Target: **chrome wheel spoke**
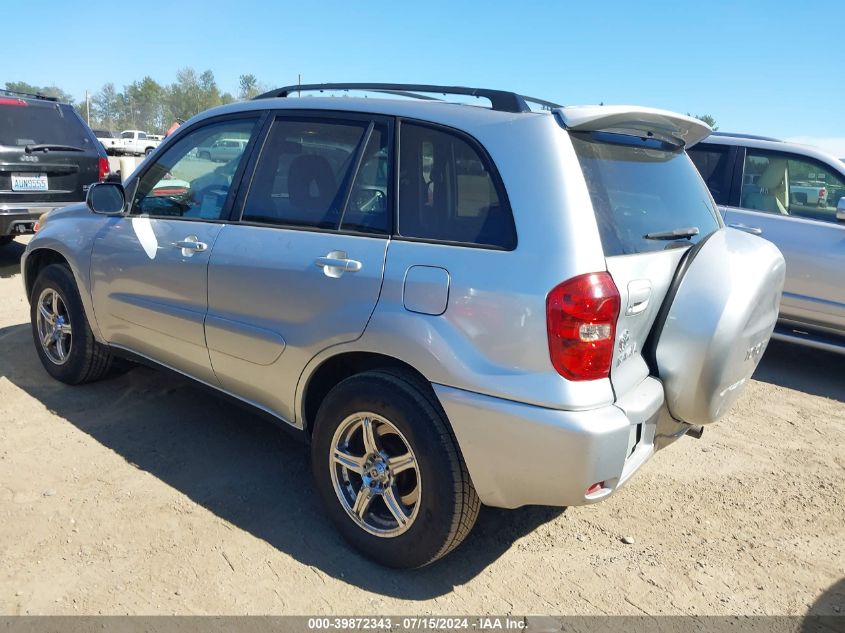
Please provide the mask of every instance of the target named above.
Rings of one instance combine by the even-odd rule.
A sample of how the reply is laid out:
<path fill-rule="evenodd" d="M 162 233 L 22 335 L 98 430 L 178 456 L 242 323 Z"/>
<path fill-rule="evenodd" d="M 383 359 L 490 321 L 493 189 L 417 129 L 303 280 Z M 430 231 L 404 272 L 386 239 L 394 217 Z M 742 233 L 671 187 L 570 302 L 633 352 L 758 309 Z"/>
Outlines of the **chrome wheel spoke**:
<path fill-rule="evenodd" d="M 59 316 L 59 305 L 60 303 L 58 293 L 54 292 L 53 291 L 51 299 L 51 308 L 54 319 Z"/>
<path fill-rule="evenodd" d="M 352 512 L 362 520 L 370 506 L 373 498 L 371 491 L 368 487 L 362 485 L 358 492 L 353 506 L 352 507 Z"/>
<path fill-rule="evenodd" d="M 64 361 L 67 355 L 67 351 L 65 345 L 65 341 L 64 337 L 60 336 L 56 339 L 56 352 L 58 357 L 60 361 Z"/>
<path fill-rule="evenodd" d="M 387 461 L 391 474 L 396 475 L 409 469 L 416 469 L 416 461 L 413 455 L 408 453 L 394 457 L 390 457 Z"/>
<path fill-rule="evenodd" d="M 402 504 L 396 496 L 394 486 L 391 486 L 386 489 L 382 495 L 386 506 L 396 521 L 399 527 L 403 527 L 409 522 L 409 517 L 405 512 Z"/>
<path fill-rule="evenodd" d="M 406 493 L 399 496 L 400 501 L 407 507 L 409 507 L 418 502 L 419 498 L 419 486 L 415 486 L 412 490 Z"/>
<path fill-rule="evenodd" d="M 66 323 L 65 323 L 60 326 L 59 326 L 58 330 L 61 334 L 65 335 L 69 335 L 73 332 L 72 331 L 70 324 Z"/>
<path fill-rule="evenodd" d="M 42 318 L 46 323 L 51 324 L 53 323 L 53 316 L 51 312 L 47 308 L 44 304 L 39 304 L 39 313 Z"/>
<path fill-rule="evenodd" d="M 374 426 L 371 417 L 364 417 L 361 422 L 363 439 L 365 454 L 371 455 L 378 452 L 378 446 L 376 440 Z"/>
<path fill-rule="evenodd" d="M 335 448 L 333 456 L 334 461 L 347 469 L 360 475 L 364 473 L 364 465 L 368 456 L 355 456 L 339 448 Z"/>

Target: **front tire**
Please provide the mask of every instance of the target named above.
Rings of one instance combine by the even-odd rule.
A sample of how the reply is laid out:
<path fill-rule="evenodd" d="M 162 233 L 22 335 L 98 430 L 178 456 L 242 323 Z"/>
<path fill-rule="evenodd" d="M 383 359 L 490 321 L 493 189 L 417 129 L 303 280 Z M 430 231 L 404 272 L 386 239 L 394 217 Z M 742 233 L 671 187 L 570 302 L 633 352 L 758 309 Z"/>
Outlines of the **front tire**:
<path fill-rule="evenodd" d="M 319 408 L 312 439 L 312 468 L 318 490 L 331 520 L 349 542 L 366 556 L 389 567 L 416 568 L 434 562 L 459 545 L 474 525 L 480 508 L 480 503 L 444 413 L 435 397 L 412 377 L 388 371 L 368 371 L 346 379 L 333 388 Z"/>
<path fill-rule="evenodd" d="M 107 348 L 95 340 L 85 315 L 81 299 L 73 275 L 67 266 L 60 264 L 52 264 L 43 269 L 36 279 L 30 299 L 31 324 L 33 340 L 42 365 L 51 376 L 62 382 L 73 385 L 96 381 L 107 375 L 113 359 Z"/>

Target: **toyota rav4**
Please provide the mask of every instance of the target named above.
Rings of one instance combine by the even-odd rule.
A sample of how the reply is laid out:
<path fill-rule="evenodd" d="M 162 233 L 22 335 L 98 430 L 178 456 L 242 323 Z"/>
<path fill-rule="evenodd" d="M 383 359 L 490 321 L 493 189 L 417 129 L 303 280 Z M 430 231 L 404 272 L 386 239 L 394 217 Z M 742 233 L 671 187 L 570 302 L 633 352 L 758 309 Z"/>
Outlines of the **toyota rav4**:
<path fill-rule="evenodd" d="M 113 357 L 122 356 L 163 366 L 239 399 L 297 430 L 310 442 L 315 485 L 331 519 L 355 547 L 386 565 L 419 568 L 457 547 L 474 524 L 481 503 L 506 508 L 532 504 L 563 506 L 595 503 L 616 492 L 659 448 L 724 416 L 754 371 L 775 325 L 784 278 L 784 261 L 776 247 L 759 237 L 724 227 L 712 197 L 684 150 L 711 132 L 701 121 L 665 111 L 627 106 L 562 107 L 509 92 L 455 87 L 381 84 L 327 84 L 281 88 L 251 101 L 211 109 L 179 127 L 123 186 L 109 182 L 91 187 L 87 202 L 51 213 L 27 248 L 22 264 L 36 351 L 49 375 L 73 385 L 105 377 Z M 246 139 L 223 165 L 199 159 L 197 149 L 226 138 Z M 390 98 L 295 97 L 323 90 L 389 93 Z M 426 94 L 490 101 L 490 108 L 419 97 Z"/>

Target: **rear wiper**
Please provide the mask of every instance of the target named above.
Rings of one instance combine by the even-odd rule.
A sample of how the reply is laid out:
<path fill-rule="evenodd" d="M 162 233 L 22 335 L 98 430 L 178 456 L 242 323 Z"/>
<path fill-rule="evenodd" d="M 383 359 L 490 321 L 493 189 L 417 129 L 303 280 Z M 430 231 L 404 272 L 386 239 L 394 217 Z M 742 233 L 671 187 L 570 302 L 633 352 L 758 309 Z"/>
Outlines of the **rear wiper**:
<path fill-rule="evenodd" d="M 31 144 L 25 146 L 25 152 L 29 154 L 35 151 L 76 151 L 80 152 L 85 151 L 81 148 L 69 145 L 55 144 Z"/>
<path fill-rule="evenodd" d="M 643 237 L 644 239 L 655 240 L 672 240 L 688 238 L 687 239 L 699 234 L 699 227 L 686 227 L 684 228 L 680 228 L 669 231 L 647 233 Z"/>

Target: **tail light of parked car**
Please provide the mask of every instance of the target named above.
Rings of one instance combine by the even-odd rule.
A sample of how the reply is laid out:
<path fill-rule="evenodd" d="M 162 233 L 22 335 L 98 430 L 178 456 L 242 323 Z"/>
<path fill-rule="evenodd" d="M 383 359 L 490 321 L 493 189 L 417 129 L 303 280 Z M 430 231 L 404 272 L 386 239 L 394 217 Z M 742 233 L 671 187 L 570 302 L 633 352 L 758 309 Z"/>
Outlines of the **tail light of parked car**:
<path fill-rule="evenodd" d="M 548 295 L 546 301 L 547 328 L 550 356 L 553 366 L 566 379 L 578 381 L 609 377 L 614 346 L 616 326 L 621 304 L 619 292 L 610 275 L 606 271 L 581 275 L 559 284 Z"/>
<path fill-rule="evenodd" d="M 16 98 L 0 97 L 0 105 L 13 106 L 27 106 L 27 104 L 24 100 Z"/>
<path fill-rule="evenodd" d="M 108 176 L 110 172 L 110 167 L 108 159 L 109 158 L 101 157 L 100 156 L 98 165 L 99 171 L 99 182 L 104 182 Z"/>
<path fill-rule="evenodd" d="M 826 198 L 827 192 L 826 193 L 826 188 L 820 188 L 818 192 L 818 197 L 820 200 Z"/>

